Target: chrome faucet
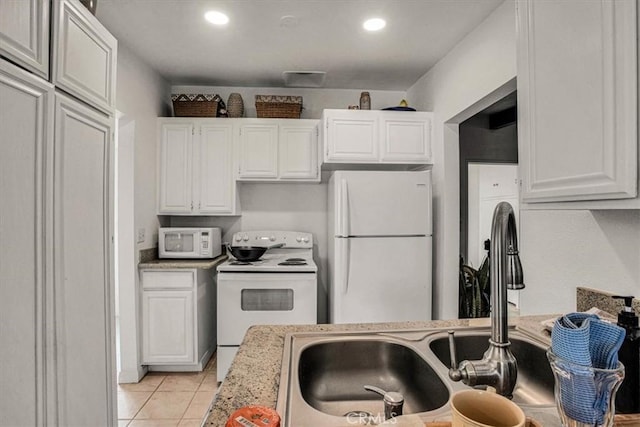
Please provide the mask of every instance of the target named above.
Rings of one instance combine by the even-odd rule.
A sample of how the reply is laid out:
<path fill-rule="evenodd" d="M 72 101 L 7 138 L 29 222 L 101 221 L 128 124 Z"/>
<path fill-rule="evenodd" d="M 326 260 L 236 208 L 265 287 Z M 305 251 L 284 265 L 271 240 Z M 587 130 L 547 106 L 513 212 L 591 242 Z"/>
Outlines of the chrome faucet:
<path fill-rule="evenodd" d="M 508 315 L 507 289 L 520 289 L 524 288 L 522 269 L 518 253 L 516 225 L 513 207 L 508 202 L 500 202 L 495 209 L 492 223 L 490 249 L 491 330 L 491 337 L 489 341 L 489 346 L 482 359 L 470 361 L 466 360 L 457 365 L 456 361 L 454 332 L 449 330 L 449 338 L 451 361 L 449 376 L 453 381 L 461 381 L 470 386 L 485 385 L 495 388 L 498 394 L 511 398 L 517 379 L 517 362 L 510 349 L 510 343 L 508 339 Z"/>
<path fill-rule="evenodd" d="M 397 392 L 389 392 L 385 391 L 378 387 L 370 385 L 364 385 L 364 389 L 370 391 L 374 392 L 382 396 L 384 405 L 385 419 L 386 420 L 402 415 L 404 401 L 404 397 L 401 393 Z"/>

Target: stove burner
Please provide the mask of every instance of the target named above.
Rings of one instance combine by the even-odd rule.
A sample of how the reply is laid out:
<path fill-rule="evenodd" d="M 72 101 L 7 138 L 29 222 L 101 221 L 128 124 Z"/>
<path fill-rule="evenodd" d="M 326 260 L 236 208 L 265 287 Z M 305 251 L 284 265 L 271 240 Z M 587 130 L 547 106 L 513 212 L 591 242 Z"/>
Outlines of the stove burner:
<path fill-rule="evenodd" d="M 299 261 L 295 260 L 285 260 L 285 261 L 278 263 L 278 265 L 283 266 L 299 266 L 308 265 L 306 264 L 308 263 L 303 260 Z"/>
<path fill-rule="evenodd" d="M 307 261 L 303 258 L 288 258 L 284 261 L 290 262 L 288 261 L 295 262 L 303 262 Z"/>
<path fill-rule="evenodd" d="M 236 261 L 238 260 L 229 262 L 229 265 L 234 265 L 241 266 L 248 265 L 252 265 L 252 263 L 251 262 L 241 261 Z"/>

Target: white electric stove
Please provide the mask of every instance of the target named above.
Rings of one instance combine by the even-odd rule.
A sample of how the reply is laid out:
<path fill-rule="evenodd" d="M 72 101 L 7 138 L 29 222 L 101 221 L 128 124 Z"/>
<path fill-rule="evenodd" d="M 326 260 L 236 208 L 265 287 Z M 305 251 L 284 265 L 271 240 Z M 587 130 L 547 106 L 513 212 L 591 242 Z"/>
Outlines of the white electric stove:
<path fill-rule="evenodd" d="M 270 249 L 256 262 L 239 262 L 229 254 L 229 259 L 217 267 L 218 274 L 217 281 L 218 292 L 217 313 L 217 377 L 220 382 L 224 379 L 248 328 L 260 324 L 317 324 L 317 267 L 313 259 L 313 238 L 310 233 L 290 231 L 243 231 L 233 234 L 231 246 L 253 246 L 266 247 L 283 243 L 283 247 Z"/>

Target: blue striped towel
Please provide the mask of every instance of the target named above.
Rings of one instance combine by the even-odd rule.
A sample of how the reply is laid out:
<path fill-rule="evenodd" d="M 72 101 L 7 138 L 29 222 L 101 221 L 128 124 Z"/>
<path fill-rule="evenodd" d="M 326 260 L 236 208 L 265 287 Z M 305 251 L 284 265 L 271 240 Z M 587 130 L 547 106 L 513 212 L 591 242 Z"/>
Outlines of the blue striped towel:
<path fill-rule="evenodd" d="M 602 423 L 609 404 L 610 387 L 602 387 L 602 382 L 606 380 L 599 372 L 592 369 L 616 369 L 618 364 L 618 351 L 624 340 L 625 330 L 613 324 L 600 320 L 598 316 L 585 313 L 571 313 L 557 319 L 552 330 L 552 352 L 561 359 L 558 363 L 570 375 L 558 376 L 556 381 L 560 381 L 560 402 L 566 415 L 577 421 L 593 425 L 598 425 Z"/>

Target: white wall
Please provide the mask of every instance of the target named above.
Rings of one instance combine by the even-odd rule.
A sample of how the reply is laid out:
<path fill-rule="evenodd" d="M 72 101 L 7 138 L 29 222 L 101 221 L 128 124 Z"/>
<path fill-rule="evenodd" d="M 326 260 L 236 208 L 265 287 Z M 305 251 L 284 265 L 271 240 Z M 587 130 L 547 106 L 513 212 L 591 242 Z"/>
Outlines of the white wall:
<path fill-rule="evenodd" d="M 604 211 L 568 210 L 522 210 L 520 226 L 521 234 L 519 244 L 526 288 L 520 292 L 521 314 L 557 313 L 576 310 L 576 286 L 582 286 L 624 295 L 640 295 L 640 210 L 612 210 Z"/>
<path fill-rule="evenodd" d="M 413 86 L 407 91 L 407 101 L 418 109 L 434 112 L 433 176 L 434 190 L 434 289 L 433 309 L 434 318 L 457 318 L 459 235 L 459 153 L 457 124 L 471 116 L 515 89 L 516 64 L 515 5 L 512 0 L 507 0 L 453 49 Z"/>
<path fill-rule="evenodd" d="M 137 58 L 120 42 L 118 52 L 117 89 L 116 106 L 121 115 L 120 128 L 129 130 L 123 136 L 122 142 L 127 144 L 127 153 L 134 157 L 122 161 L 118 168 L 123 178 L 134 184 L 133 198 L 125 197 L 119 198 L 119 212 L 126 212 L 134 217 L 120 218 L 121 222 L 127 222 L 129 231 L 123 235 L 119 245 L 134 245 L 134 231 L 143 226 L 146 230 L 146 238 L 144 242 L 137 244 L 137 250 L 128 251 L 134 259 L 121 263 L 119 274 L 120 370 L 118 374 L 118 382 L 137 382 L 144 373 L 140 365 L 139 345 L 137 332 L 139 328 L 137 282 L 138 250 L 155 246 L 154 236 L 157 232 L 156 201 L 156 125 L 157 117 L 166 114 L 170 92 L 168 83 L 152 69 Z M 128 164 L 129 170 L 124 169 Z"/>
<path fill-rule="evenodd" d="M 319 119 L 323 109 L 340 108 L 346 108 L 350 105 L 359 105 L 359 101 L 361 90 L 331 89 L 285 88 L 225 87 L 203 86 L 172 86 L 172 93 L 196 93 L 219 94 L 226 104 L 229 94 L 235 92 L 240 93 L 243 99 L 245 111 L 244 117 L 256 117 L 255 100 L 255 94 L 270 95 L 291 95 L 303 97 L 303 110 L 300 118 Z M 371 108 L 376 109 L 397 106 L 406 95 L 404 91 L 370 91 L 365 88 L 361 91 L 369 91 L 371 99 Z"/>
<path fill-rule="evenodd" d="M 117 91 L 116 105 L 118 110 L 124 114 L 125 120 L 135 120 L 135 218 L 136 230 L 143 226 L 146 231 L 146 240 L 138 245 L 138 249 L 150 248 L 157 245 L 156 189 L 156 136 L 157 118 L 168 115 L 170 111 L 170 85 L 160 75 L 128 50 L 126 46 L 121 43 L 118 50 Z"/>
<path fill-rule="evenodd" d="M 221 227 L 223 234 L 223 241 L 231 242 L 232 233 L 243 230 L 292 230 L 312 233 L 314 238 L 314 258 L 318 266 L 318 319 L 320 323 L 326 322 L 327 273 L 327 186 L 328 176 L 325 172 L 322 184 L 306 183 L 239 183 L 240 202 L 242 207 L 242 215 L 238 217 L 170 217 L 170 224 L 174 226 L 214 226 Z"/>

